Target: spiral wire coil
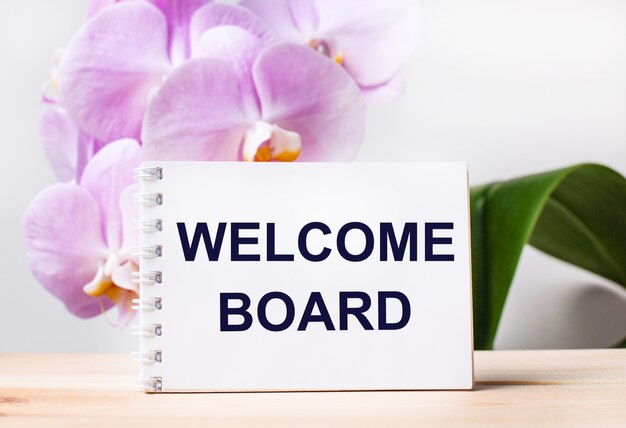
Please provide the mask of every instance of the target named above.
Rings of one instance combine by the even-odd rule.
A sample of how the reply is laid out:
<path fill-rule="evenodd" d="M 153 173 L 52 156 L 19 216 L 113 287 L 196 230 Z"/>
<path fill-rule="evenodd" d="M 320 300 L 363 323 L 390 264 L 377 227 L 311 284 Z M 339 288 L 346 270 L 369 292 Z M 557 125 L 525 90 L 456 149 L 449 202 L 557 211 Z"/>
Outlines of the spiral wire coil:
<path fill-rule="evenodd" d="M 163 276 L 161 271 L 140 271 L 133 273 L 133 282 L 142 287 L 154 287 L 162 284 Z M 163 334 L 162 324 L 158 323 L 152 324 L 139 324 L 132 327 L 132 334 L 150 340 L 159 337 Z M 142 219 L 133 222 L 133 229 L 141 233 L 154 234 L 163 231 L 163 219 Z M 163 306 L 162 297 L 145 298 L 141 297 L 132 301 L 134 310 L 145 312 L 160 311 Z M 158 349 L 150 349 L 132 353 L 132 360 L 147 365 L 158 364 L 162 362 L 162 351 Z M 155 182 L 163 179 L 163 169 L 159 167 L 142 167 L 135 170 L 134 179 L 143 182 Z M 159 193 L 138 193 L 133 195 L 133 202 L 148 208 L 163 206 L 163 195 Z M 163 253 L 162 245 L 146 245 L 134 248 L 133 254 L 142 259 L 154 259 L 162 257 Z M 143 379 L 137 379 L 136 385 L 146 392 L 161 392 L 163 388 L 163 381 L 161 376 L 153 376 Z"/>

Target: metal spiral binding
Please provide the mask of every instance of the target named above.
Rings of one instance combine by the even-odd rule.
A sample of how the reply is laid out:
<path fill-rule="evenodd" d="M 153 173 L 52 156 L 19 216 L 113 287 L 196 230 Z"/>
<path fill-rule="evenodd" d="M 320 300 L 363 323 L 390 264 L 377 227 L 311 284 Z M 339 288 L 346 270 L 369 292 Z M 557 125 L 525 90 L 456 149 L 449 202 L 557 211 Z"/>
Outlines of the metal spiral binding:
<path fill-rule="evenodd" d="M 146 392 L 162 392 L 162 378 L 157 376 L 158 377 L 152 377 L 145 379 L 135 379 L 135 385 L 139 387 Z"/>
<path fill-rule="evenodd" d="M 161 324 L 152 324 L 150 325 L 136 325 L 132 326 L 131 334 L 146 337 L 153 337 L 162 335 L 162 328 Z"/>
<path fill-rule="evenodd" d="M 151 246 L 135 247 L 133 253 L 134 256 L 140 257 L 153 258 L 162 257 L 162 245 L 153 245 Z"/>
<path fill-rule="evenodd" d="M 132 334 L 145 338 L 144 345 L 151 343 L 156 345 L 160 343 L 158 339 L 162 334 L 162 327 L 161 323 L 147 324 L 136 325 L 132 327 Z M 140 285 L 140 289 L 146 286 L 153 287 L 162 284 L 162 271 L 154 271 L 142 271 L 133 273 L 133 282 Z M 144 186 L 144 193 L 138 193 L 133 195 L 133 202 L 142 205 L 147 208 L 154 208 L 163 205 L 163 193 L 145 193 L 146 188 L 152 189 L 150 186 Z M 162 362 L 162 351 L 149 346 L 146 352 L 142 345 L 142 351 L 133 353 L 133 361 L 150 365 Z M 163 169 L 159 167 L 142 167 L 135 170 L 134 180 L 146 182 L 155 182 L 163 179 Z M 163 228 L 163 219 L 156 218 L 154 219 L 142 219 L 134 222 L 134 230 L 139 232 L 152 234 L 161 232 Z M 134 299 L 132 309 L 139 311 L 157 311 L 162 309 L 162 297 L 151 297 Z M 162 257 L 163 249 L 161 245 L 157 244 L 138 247 L 134 249 L 134 255 L 143 259 L 152 259 Z M 137 380 L 137 385 L 147 392 L 162 392 L 162 379 L 159 375 Z M 147 318 L 142 317 L 142 321 Z"/>
<path fill-rule="evenodd" d="M 163 195 L 160 193 L 137 193 L 132 195 L 133 197 L 132 203 L 134 203 L 143 205 L 147 207 L 152 207 L 161 206 L 163 203 Z"/>
<path fill-rule="evenodd" d="M 133 222 L 134 225 L 133 230 L 137 231 L 150 233 L 154 233 L 162 231 L 162 227 L 163 227 L 161 219 L 156 219 L 152 220 L 137 220 Z"/>
<path fill-rule="evenodd" d="M 132 361 L 147 364 L 162 363 L 162 350 L 151 350 L 153 351 L 141 352 L 132 352 Z"/>
<path fill-rule="evenodd" d="M 143 311 L 147 311 L 162 310 L 162 300 L 159 296 L 155 298 L 150 298 L 144 299 L 140 298 L 131 300 L 134 305 L 132 307 L 133 310 Z"/>
<path fill-rule="evenodd" d="M 146 285 L 150 286 L 162 283 L 162 272 L 158 271 L 151 272 L 132 272 L 133 278 L 132 282 L 141 285 Z"/>
<path fill-rule="evenodd" d="M 137 181 L 155 181 L 162 180 L 163 176 L 163 171 L 161 167 L 153 167 L 145 168 L 141 167 L 134 170 L 134 174 L 133 178 Z"/>

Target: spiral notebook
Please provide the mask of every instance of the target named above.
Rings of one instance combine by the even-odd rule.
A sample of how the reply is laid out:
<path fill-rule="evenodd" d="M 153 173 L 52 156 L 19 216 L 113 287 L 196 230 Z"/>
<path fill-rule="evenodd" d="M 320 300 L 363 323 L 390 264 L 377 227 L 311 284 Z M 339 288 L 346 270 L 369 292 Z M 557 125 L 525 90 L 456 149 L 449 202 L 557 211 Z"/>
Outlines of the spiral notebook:
<path fill-rule="evenodd" d="M 467 171 L 464 163 L 258 163 L 146 162 L 136 174 L 143 187 L 135 199 L 142 207 L 137 226 L 141 230 L 140 271 L 135 275 L 141 291 L 134 308 L 140 312 L 134 332 L 140 336 L 139 351 L 134 354 L 140 365 L 140 386 L 148 392 L 469 389 L 473 386 L 470 244 Z"/>

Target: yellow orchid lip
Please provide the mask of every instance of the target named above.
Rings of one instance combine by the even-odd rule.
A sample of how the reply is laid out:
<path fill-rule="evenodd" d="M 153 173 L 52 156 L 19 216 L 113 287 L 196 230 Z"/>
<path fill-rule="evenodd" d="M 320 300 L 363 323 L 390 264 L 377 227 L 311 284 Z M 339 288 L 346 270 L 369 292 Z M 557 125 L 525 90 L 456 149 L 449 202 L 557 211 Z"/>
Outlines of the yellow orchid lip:
<path fill-rule="evenodd" d="M 272 161 L 287 162 L 291 162 L 296 161 L 299 156 L 301 152 L 300 148 L 294 151 L 288 150 L 286 149 L 279 152 L 273 150 L 269 143 L 265 143 L 258 148 L 253 160 L 253 161 L 258 162 L 268 162 Z"/>
<path fill-rule="evenodd" d="M 273 160 L 281 162 L 291 162 L 296 161 L 299 156 L 301 152 L 300 148 L 295 151 L 285 150 L 279 153 L 273 154 L 271 159 L 269 160 Z"/>
<path fill-rule="evenodd" d="M 114 302 L 118 302 L 122 294 L 125 289 L 118 287 L 110 278 L 106 278 L 99 282 L 89 289 L 86 285 L 83 290 L 86 294 L 92 297 L 101 297 L 103 296 Z"/>
<path fill-rule="evenodd" d="M 251 130 L 247 132 L 242 151 L 244 161 L 253 162 L 267 162 L 271 161 L 290 162 L 296 161 L 301 153 L 302 145 L 299 133 L 289 131 L 259 120 Z"/>
<path fill-rule="evenodd" d="M 105 277 L 98 281 L 93 281 L 89 283 L 83 287 L 83 291 L 88 295 L 94 297 L 99 297 L 111 292 L 110 290 L 117 287 L 113 282 L 110 277 Z"/>
<path fill-rule="evenodd" d="M 131 304 L 132 299 L 138 297 L 138 290 L 131 286 L 127 287 L 125 283 L 121 282 L 117 285 L 112 279 L 116 276 L 114 272 L 110 272 L 115 263 L 120 261 L 118 257 L 109 257 L 106 263 L 101 263 L 95 276 L 92 281 L 83 286 L 83 290 L 85 294 L 98 299 L 102 313 L 107 312 L 101 298 L 105 297 L 119 309 L 120 316 L 117 322 L 110 322 L 112 325 L 119 326 L 125 325 L 132 317 Z M 138 268 L 132 262 L 121 266 L 128 266 L 133 272 Z M 119 274 L 116 281 L 120 281 Z M 129 274 L 131 272 L 123 272 Z"/>
<path fill-rule="evenodd" d="M 340 51 L 336 53 L 331 52 L 334 50 L 329 43 L 323 40 L 319 40 L 314 38 L 309 41 L 307 45 L 319 53 L 323 55 L 333 59 L 338 65 L 343 65 L 344 61 L 344 54 Z"/>
<path fill-rule="evenodd" d="M 120 299 L 121 294 L 122 296 L 122 290 L 121 288 L 114 285 L 105 290 L 104 295 L 105 296 L 110 300 L 114 302 L 118 302 Z"/>

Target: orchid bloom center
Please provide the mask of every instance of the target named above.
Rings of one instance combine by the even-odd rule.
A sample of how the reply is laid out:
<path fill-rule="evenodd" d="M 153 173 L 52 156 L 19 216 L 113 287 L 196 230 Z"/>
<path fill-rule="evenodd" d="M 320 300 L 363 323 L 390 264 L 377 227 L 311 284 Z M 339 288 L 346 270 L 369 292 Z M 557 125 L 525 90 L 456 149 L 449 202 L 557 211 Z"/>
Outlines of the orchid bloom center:
<path fill-rule="evenodd" d="M 111 275 L 107 275 L 105 272 L 105 265 L 103 262 L 99 267 L 97 273 L 93 279 L 83 287 L 83 291 L 88 295 L 92 297 L 96 297 L 105 296 L 110 293 L 115 289 L 115 285 L 112 280 Z"/>
<path fill-rule="evenodd" d="M 112 300 L 114 300 L 119 297 L 120 292 L 120 288 L 113 280 L 114 271 L 120 267 L 124 261 L 120 257 L 118 253 L 115 252 L 110 254 L 105 262 L 100 263 L 97 273 L 93 279 L 83 287 L 83 291 L 88 295 L 94 297 L 106 296 Z"/>
<path fill-rule="evenodd" d="M 333 59 L 337 64 L 342 65 L 344 61 L 344 56 L 341 51 L 333 52 L 334 50 L 328 42 L 324 40 L 314 39 L 309 41 L 308 46 L 323 55 Z"/>
<path fill-rule="evenodd" d="M 282 129 L 277 125 L 273 125 L 263 121 L 258 121 L 251 129 L 247 131 L 243 142 L 242 153 L 243 160 L 249 162 L 255 161 L 260 162 L 278 161 L 283 162 L 290 162 L 294 161 L 299 157 L 302 147 L 301 138 L 298 133 Z"/>

